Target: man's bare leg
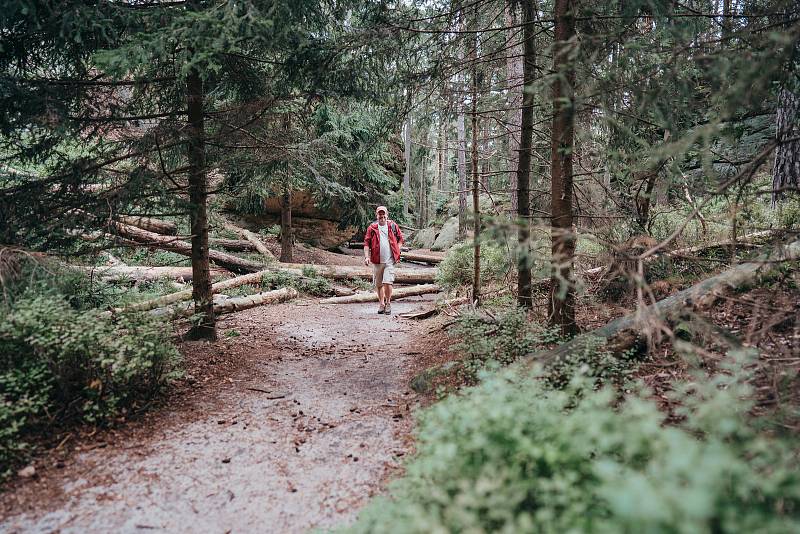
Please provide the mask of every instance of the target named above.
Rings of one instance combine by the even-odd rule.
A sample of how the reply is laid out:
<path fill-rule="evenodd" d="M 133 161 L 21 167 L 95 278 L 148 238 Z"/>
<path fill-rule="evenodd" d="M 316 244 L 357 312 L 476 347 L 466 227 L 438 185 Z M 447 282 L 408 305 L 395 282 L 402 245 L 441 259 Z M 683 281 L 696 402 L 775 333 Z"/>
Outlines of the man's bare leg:
<path fill-rule="evenodd" d="M 384 305 L 384 295 L 383 286 L 384 285 L 380 284 L 376 287 L 376 290 L 380 305 Z"/>
<path fill-rule="evenodd" d="M 391 300 L 392 290 L 392 284 L 383 284 L 384 292 L 384 302 L 385 304 L 389 304 Z"/>

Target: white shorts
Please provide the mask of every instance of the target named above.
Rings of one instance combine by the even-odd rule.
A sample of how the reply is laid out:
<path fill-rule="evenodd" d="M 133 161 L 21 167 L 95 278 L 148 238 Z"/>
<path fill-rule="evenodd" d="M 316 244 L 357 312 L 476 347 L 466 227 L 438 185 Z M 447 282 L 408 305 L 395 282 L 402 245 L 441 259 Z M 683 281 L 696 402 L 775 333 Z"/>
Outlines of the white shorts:
<path fill-rule="evenodd" d="M 377 288 L 382 284 L 393 284 L 395 277 L 395 268 L 394 264 L 387 264 L 382 263 L 378 264 L 373 264 L 373 282 Z"/>

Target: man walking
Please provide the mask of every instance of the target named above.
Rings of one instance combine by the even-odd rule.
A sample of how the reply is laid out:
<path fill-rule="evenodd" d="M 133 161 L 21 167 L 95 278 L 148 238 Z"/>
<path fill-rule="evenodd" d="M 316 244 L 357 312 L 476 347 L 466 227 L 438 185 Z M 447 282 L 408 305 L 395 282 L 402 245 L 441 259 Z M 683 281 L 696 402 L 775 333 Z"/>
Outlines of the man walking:
<path fill-rule="evenodd" d="M 366 232 L 364 242 L 364 265 L 373 264 L 373 279 L 379 301 L 378 314 L 391 314 L 391 303 L 392 287 L 395 275 L 394 271 L 396 263 L 400 261 L 400 247 L 404 242 L 404 237 L 397 223 L 388 219 L 388 209 L 384 205 L 376 208 L 377 221 L 370 224 Z"/>

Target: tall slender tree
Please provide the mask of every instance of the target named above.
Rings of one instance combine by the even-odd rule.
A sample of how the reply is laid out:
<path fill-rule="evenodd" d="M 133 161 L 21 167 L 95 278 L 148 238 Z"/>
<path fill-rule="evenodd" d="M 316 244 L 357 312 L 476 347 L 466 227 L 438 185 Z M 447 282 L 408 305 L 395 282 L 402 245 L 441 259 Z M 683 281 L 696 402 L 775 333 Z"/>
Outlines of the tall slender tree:
<path fill-rule="evenodd" d="M 577 331 L 575 316 L 575 287 L 572 279 L 575 247 L 575 235 L 573 229 L 573 179 L 574 115 L 575 111 L 574 96 L 575 70 L 570 53 L 575 43 L 575 0 L 555 0 L 554 11 L 555 22 L 553 52 L 553 118 L 551 134 L 551 203 L 552 275 L 549 304 L 550 322 L 559 327 L 563 335 L 574 335 Z"/>

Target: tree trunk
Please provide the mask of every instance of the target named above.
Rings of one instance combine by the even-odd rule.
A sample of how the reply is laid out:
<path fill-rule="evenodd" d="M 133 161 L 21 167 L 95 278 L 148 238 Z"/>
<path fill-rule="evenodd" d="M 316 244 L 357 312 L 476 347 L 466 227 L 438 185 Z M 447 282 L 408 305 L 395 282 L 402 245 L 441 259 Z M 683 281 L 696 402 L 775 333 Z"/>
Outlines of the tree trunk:
<path fill-rule="evenodd" d="M 223 220 L 223 226 L 228 230 L 238 235 L 246 240 L 262 255 L 274 261 L 274 256 L 259 237 L 259 236 L 226 220 Z"/>
<path fill-rule="evenodd" d="M 517 154 L 516 183 L 517 187 L 516 194 L 518 202 L 516 211 L 519 215 L 517 270 L 518 274 L 518 304 L 526 309 L 532 308 L 532 290 L 530 228 L 530 174 L 533 137 L 534 105 L 533 85 L 535 80 L 535 30 L 533 23 L 535 15 L 533 1 L 527 0 L 523 4 L 523 19 L 525 23 L 523 30 L 524 63 L 523 68 L 523 85 L 524 89 L 521 108 L 519 147 Z"/>
<path fill-rule="evenodd" d="M 522 134 L 524 69 L 523 62 L 523 45 L 517 36 L 520 29 L 516 27 L 519 19 L 515 2 L 505 1 L 505 23 L 508 28 L 507 33 L 508 46 L 506 56 L 507 98 L 508 113 L 507 120 L 509 132 L 508 139 L 508 154 L 509 186 L 511 198 L 511 216 L 513 220 L 518 214 L 518 180 L 520 148 Z M 524 0 L 525 5 L 533 0 Z"/>
<path fill-rule="evenodd" d="M 411 161 L 411 136 L 412 120 L 410 112 L 407 117 L 404 129 L 404 157 L 405 167 L 403 179 L 403 214 L 407 220 L 409 213 L 410 189 Z"/>
<path fill-rule="evenodd" d="M 440 292 L 441 288 L 435 284 L 425 284 L 399 288 L 393 291 L 392 296 L 392 300 L 412 296 L 417 296 L 427 294 Z M 367 293 L 360 293 L 352 296 L 332 297 L 321 300 L 319 304 L 341 304 L 354 303 L 377 302 L 378 298 L 375 292 L 372 291 Z"/>
<path fill-rule="evenodd" d="M 460 237 L 464 236 L 466 232 L 466 196 L 467 192 L 466 171 L 466 144 L 465 121 L 463 106 L 463 97 L 459 107 L 457 121 L 457 140 L 458 144 L 457 161 L 458 187 L 458 214 L 459 228 L 458 232 Z"/>
<path fill-rule="evenodd" d="M 209 243 L 211 247 L 220 248 L 230 251 L 239 252 L 253 252 L 257 251 L 255 246 L 250 241 L 246 240 L 215 238 L 210 238 Z"/>
<path fill-rule="evenodd" d="M 572 354 L 581 353 L 588 347 L 598 347 L 598 340 L 606 343 L 606 348 L 617 354 L 621 354 L 633 347 L 642 339 L 641 332 L 654 325 L 641 324 L 640 317 L 647 317 L 670 321 L 674 320 L 684 309 L 691 308 L 695 311 L 706 309 L 714 304 L 718 298 L 731 288 L 735 289 L 754 280 L 758 274 L 768 272 L 780 266 L 782 261 L 792 261 L 800 258 L 800 241 L 796 241 L 787 246 L 781 246 L 764 260 L 742 263 L 717 275 L 702 281 L 686 289 L 628 315 L 615 320 L 602 327 L 579 336 L 551 350 L 534 353 L 529 358 L 531 364 L 552 364 Z"/>
<path fill-rule="evenodd" d="M 572 161 L 574 126 L 574 91 L 575 73 L 569 57 L 575 32 L 574 0 L 556 0 L 554 9 L 555 27 L 553 70 L 556 74 L 553 84 L 553 106 L 554 112 L 551 136 L 551 196 L 552 280 L 549 303 L 550 324 L 560 327 L 561 333 L 566 336 L 576 334 L 574 282 L 572 278 L 575 246 L 575 237 L 573 231 L 573 176 Z"/>
<path fill-rule="evenodd" d="M 480 304 L 480 243 L 479 239 L 480 227 L 479 187 L 480 183 L 478 148 L 478 115 L 477 110 L 478 88 L 478 68 L 477 64 L 478 46 L 477 34 L 474 34 L 471 67 L 471 123 L 472 133 L 471 152 L 473 216 L 473 268 L 472 299 L 476 306 Z"/>
<path fill-rule="evenodd" d="M 445 105 L 441 112 L 440 125 L 440 137 L 441 148 L 439 154 L 439 180 L 438 187 L 440 191 L 448 191 L 450 182 L 449 177 L 449 111 L 449 105 L 450 99 L 449 92 L 445 87 Z"/>
<path fill-rule="evenodd" d="M 172 237 L 164 236 L 112 221 L 111 226 L 119 236 L 138 244 L 170 251 L 193 258 L 193 244 Z M 258 271 L 264 268 L 263 264 L 244 259 L 233 255 L 209 249 L 206 245 L 205 254 L 207 259 L 224 268 L 237 273 L 248 273 Z"/>
<path fill-rule="evenodd" d="M 421 253 L 415 252 L 404 252 L 402 255 L 402 260 L 405 261 L 417 262 L 421 263 L 436 264 L 440 263 L 443 259 L 443 255 Z"/>
<path fill-rule="evenodd" d="M 212 296 L 209 257 L 207 209 L 207 177 L 205 164 L 204 99 L 203 83 L 198 71 L 193 68 L 189 73 L 187 79 L 188 148 L 187 153 L 189 170 L 188 175 L 190 214 L 192 238 L 191 243 L 191 253 L 193 276 L 193 290 L 194 308 L 199 317 L 190 330 L 189 338 L 215 340 L 217 336 Z"/>
<path fill-rule="evenodd" d="M 123 281 L 128 280 L 134 282 L 154 281 L 167 278 L 174 280 L 190 281 L 193 277 L 193 271 L 192 267 L 161 267 L 139 266 L 118 265 L 116 266 L 100 267 L 94 266 L 73 266 L 72 268 L 78 269 L 91 275 L 107 281 Z M 224 276 L 228 272 L 220 269 L 210 269 L 210 275 L 215 277 Z"/>
<path fill-rule="evenodd" d="M 217 314 L 223 314 L 236 312 L 267 304 L 275 304 L 287 301 L 297 297 L 298 293 L 296 289 L 292 288 L 283 288 L 281 289 L 259 293 L 253 295 L 217 300 L 214 304 L 214 312 Z M 167 315 L 173 317 L 191 316 L 196 312 L 193 303 L 181 304 L 167 308 L 160 308 L 150 311 L 154 315 Z"/>
<path fill-rule="evenodd" d="M 792 191 L 796 194 L 800 189 L 800 138 L 799 140 L 800 130 L 797 125 L 798 115 L 800 108 L 800 100 L 793 92 L 786 88 L 782 88 L 779 95 L 778 106 L 776 113 L 776 136 L 779 144 L 776 149 L 773 176 L 773 189 L 772 200 L 774 204 L 786 196 L 786 191 Z"/>
<path fill-rule="evenodd" d="M 153 232 L 165 235 L 177 235 L 177 226 L 175 223 L 147 217 L 135 216 L 129 216 L 120 215 L 116 219 L 122 223 L 134 226 Z"/>
<path fill-rule="evenodd" d="M 286 186 L 281 198 L 281 245 L 280 262 L 289 263 L 293 262 L 293 237 L 292 232 L 291 189 Z"/>
<path fill-rule="evenodd" d="M 354 278 L 366 280 L 372 280 L 372 267 L 304 264 L 276 264 L 272 270 L 290 272 L 296 274 L 303 274 L 303 272 L 313 271 L 319 276 L 327 278 L 343 280 Z M 431 283 L 435 281 L 437 268 L 395 268 L 395 284 L 410 284 Z"/>

